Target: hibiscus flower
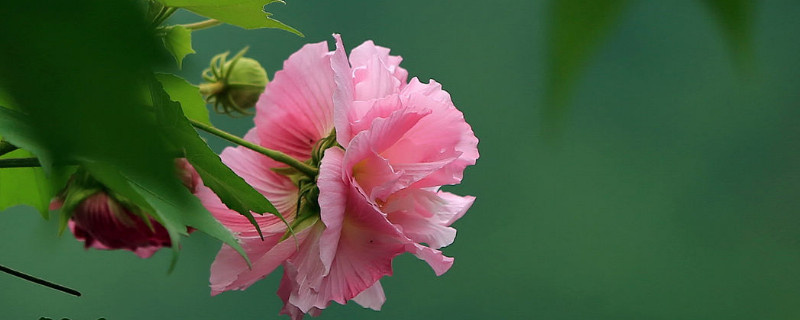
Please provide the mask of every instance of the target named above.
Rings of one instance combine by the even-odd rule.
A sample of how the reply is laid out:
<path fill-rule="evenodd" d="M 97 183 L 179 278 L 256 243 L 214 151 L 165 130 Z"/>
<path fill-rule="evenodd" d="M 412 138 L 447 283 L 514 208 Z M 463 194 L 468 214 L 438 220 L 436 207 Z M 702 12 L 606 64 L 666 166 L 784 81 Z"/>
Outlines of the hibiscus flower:
<path fill-rule="evenodd" d="M 221 155 L 222 160 L 272 202 L 292 227 L 293 235 L 276 216 L 256 216 L 263 233 L 263 241 L 245 218 L 225 207 L 210 190 L 201 186 L 197 194 L 214 216 L 237 235 L 252 262 L 250 269 L 231 247 L 223 246 L 211 268 L 212 295 L 228 290 L 244 289 L 282 265 L 284 273 L 278 293 L 285 303 L 282 312 L 300 320 L 305 313 L 317 314 L 333 301 L 343 304 L 350 300 L 378 311 L 385 300 L 379 278 L 392 274 L 391 259 L 407 251 L 426 261 L 439 276 L 452 267 L 453 259 L 445 256 L 438 249 L 453 242 L 456 230 L 449 226 L 464 214 L 475 198 L 463 197 L 439 190 L 443 186 L 461 182 L 465 167 L 474 164 L 478 156 L 477 139 L 447 94 L 437 82 L 422 83 L 415 78 L 407 82 L 407 71 L 399 66 L 402 59 L 369 41 L 353 49 L 348 60 L 340 36 L 336 35 L 336 50 L 330 53 L 325 42 L 307 45 L 290 57 L 268 85 L 256 106 L 255 127 L 244 138 L 267 148 L 280 151 L 320 169 L 318 176 L 310 177 L 243 147 L 225 149 Z"/>

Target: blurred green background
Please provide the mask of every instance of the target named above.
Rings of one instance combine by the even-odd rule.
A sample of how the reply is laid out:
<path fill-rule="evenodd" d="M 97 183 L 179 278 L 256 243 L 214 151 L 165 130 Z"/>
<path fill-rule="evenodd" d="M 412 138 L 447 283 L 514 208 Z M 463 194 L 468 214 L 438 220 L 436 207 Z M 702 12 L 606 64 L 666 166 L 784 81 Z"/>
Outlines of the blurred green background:
<path fill-rule="evenodd" d="M 299 0 L 269 6 L 276 18 L 301 30 L 307 37 L 270 29 L 247 31 L 227 25 L 193 33 L 196 54 L 188 56 L 180 73 L 196 84 L 212 55 L 250 45 L 249 56 L 258 59 L 272 76 L 284 59 L 307 42 L 332 41 L 331 33 L 341 33 L 348 51 L 368 38 L 402 56 L 411 76 L 442 82 L 480 139 L 478 165 L 467 169 L 463 184 L 448 190 L 478 196 L 474 207 L 456 225 L 459 237 L 443 252 L 457 259 L 453 268 L 438 279 L 424 263 L 407 254 L 394 261 L 395 275 L 382 280 L 388 299 L 380 313 L 353 305 L 328 307 L 320 319 L 800 319 L 800 138 L 800 40 L 800 1 L 758 1 L 749 13 L 750 61 L 739 63 L 710 7 L 699 1 L 629 1 L 586 60 L 559 118 L 546 117 L 549 30 L 551 3 L 542 1 L 355 1 Z M 280 276 L 276 273 L 246 290 L 209 297 L 208 270 L 220 243 L 200 233 L 185 239 L 175 272 L 166 274 L 171 255 L 164 251 L 145 261 L 128 252 L 87 251 L 70 235 L 56 236 L 57 218 L 45 223 L 33 208 L 17 207 L 0 213 L 0 264 L 78 289 L 84 296 L 77 298 L 0 273 L 0 319 L 201 319 L 277 319 L 282 303 L 275 294 Z M 251 119 L 212 118 L 217 126 L 242 136 L 252 125 Z M 175 16 L 176 23 L 201 20 L 188 13 Z M 227 144 L 209 137 L 210 143 L 218 152 Z"/>

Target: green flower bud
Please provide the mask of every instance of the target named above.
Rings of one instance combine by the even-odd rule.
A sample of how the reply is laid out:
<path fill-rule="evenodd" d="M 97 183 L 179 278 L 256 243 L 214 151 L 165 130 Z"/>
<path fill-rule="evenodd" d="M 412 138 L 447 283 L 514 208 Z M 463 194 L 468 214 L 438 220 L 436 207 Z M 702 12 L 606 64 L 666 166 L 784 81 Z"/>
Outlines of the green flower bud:
<path fill-rule="evenodd" d="M 208 83 L 200 85 L 200 91 L 205 96 L 206 102 L 214 106 L 216 112 L 229 114 L 234 111 L 243 114 L 249 114 L 248 109 L 253 108 L 263 92 L 268 81 L 266 72 L 259 62 L 250 58 L 243 57 L 248 48 L 246 47 L 238 53 L 231 60 L 226 61 L 229 51 L 218 55 L 211 60 L 210 67 L 203 72 L 203 77 Z"/>

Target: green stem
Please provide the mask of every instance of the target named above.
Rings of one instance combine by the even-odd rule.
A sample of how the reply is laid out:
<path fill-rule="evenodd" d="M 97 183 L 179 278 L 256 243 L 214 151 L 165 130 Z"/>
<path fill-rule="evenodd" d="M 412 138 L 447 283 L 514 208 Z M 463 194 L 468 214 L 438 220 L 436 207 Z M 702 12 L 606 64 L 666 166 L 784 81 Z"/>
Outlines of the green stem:
<path fill-rule="evenodd" d="M 212 83 L 203 83 L 199 85 L 199 89 L 200 93 L 204 96 L 208 96 L 220 92 L 225 88 L 225 84 L 221 82 L 214 82 Z"/>
<path fill-rule="evenodd" d="M 158 13 L 153 22 L 153 26 L 157 26 L 159 25 L 168 19 L 177 9 L 178 8 L 172 7 L 166 7 L 162 8 L 160 12 Z"/>
<path fill-rule="evenodd" d="M 4 266 L 0 265 L 0 271 L 1 271 L 28 281 L 38 284 L 60 291 L 76 296 L 81 296 L 81 293 L 73 289 L 63 286 L 54 283 L 49 281 L 26 274 L 12 269 Z"/>
<path fill-rule="evenodd" d="M 215 19 L 209 19 L 207 20 L 189 24 L 182 24 L 181 26 L 193 31 L 204 29 L 216 26 L 222 24 L 223 24 L 223 22 Z"/>
<path fill-rule="evenodd" d="M 214 127 L 195 120 L 189 119 L 193 126 L 197 128 L 217 136 L 224 139 L 258 152 L 274 160 L 288 165 L 294 168 L 312 178 L 315 178 L 319 170 L 286 154 L 278 151 L 265 148 Z"/>
<path fill-rule="evenodd" d="M 41 165 L 38 158 L 11 158 L 7 159 L 0 159 L 0 168 L 12 168 L 33 167 L 40 167 Z"/>
<path fill-rule="evenodd" d="M 0 156 L 18 149 L 19 148 L 5 140 L 0 140 Z"/>

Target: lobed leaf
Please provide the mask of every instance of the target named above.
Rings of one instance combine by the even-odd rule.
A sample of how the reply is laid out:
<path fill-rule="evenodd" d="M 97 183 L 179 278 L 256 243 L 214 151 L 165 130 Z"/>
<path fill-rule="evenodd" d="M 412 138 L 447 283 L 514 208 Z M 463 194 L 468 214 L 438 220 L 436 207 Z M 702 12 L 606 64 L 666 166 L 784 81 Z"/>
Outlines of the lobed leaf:
<path fill-rule="evenodd" d="M 254 189 L 243 179 L 237 175 L 228 167 L 218 157 L 199 136 L 190 123 L 181 113 L 179 104 L 170 100 L 166 93 L 154 82 L 152 91 L 153 103 L 156 110 L 157 117 L 162 124 L 168 140 L 173 141 L 177 147 L 182 148 L 187 159 L 200 175 L 205 185 L 212 189 L 229 208 L 236 211 L 246 217 L 260 234 L 260 229 L 251 212 L 262 213 L 268 212 L 282 218 L 276 208 L 260 193 Z"/>
<path fill-rule="evenodd" d="M 184 79 L 172 74 L 157 73 L 155 76 L 169 96 L 169 100 L 179 103 L 184 115 L 189 119 L 210 125 L 209 113 L 198 87 L 191 84 Z"/>
<path fill-rule="evenodd" d="M 182 68 L 182 61 L 186 55 L 196 53 L 192 47 L 191 32 L 189 29 L 179 25 L 171 26 L 166 29 L 166 33 L 163 38 L 164 45 L 167 50 L 175 59 L 179 69 Z"/>
<path fill-rule="evenodd" d="M 294 33 L 299 36 L 304 36 L 299 31 L 277 20 L 271 18 L 272 14 L 268 12 L 264 11 L 265 6 L 276 2 L 286 4 L 281 0 L 159 0 L 166 6 L 183 8 L 203 16 L 216 19 L 221 21 L 247 29 L 266 28 L 275 28 L 285 30 Z"/>
<path fill-rule="evenodd" d="M 53 194 L 42 169 L 34 167 L 28 168 L 0 168 L 0 212 L 15 205 L 28 205 L 38 210 L 44 219 L 49 219 L 49 204 Z M 25 150 L 16 150 L 0 157 L 0 159 L 33 157 L 31 153 Z"/>
<path fill-rule="evenodd" d="M 44 7 L 38 2 L 16 1 L 1 1 L 0 9 L 0 43 L 13 43 L 13 46 L 0 46 L 0 88 L 14 100 L 19 111 L 0 108 L 0 134 L 14 144 L 35 154 L 40 160 L 46 173 L 59 164 L 75 164 L 83 166 L 97 179 L 143 208 L 165 226 L 171 236 L 173 247 L 177 251 L 181 234 L 186 234 L 187 224 L 215 237 L 243 253 L 232 234 L 215 220 L 176 178 L 173 154 L 152 114 L 141 97 L 141 82 L 162 59 L 158 43 L 144 17 L 138 2 L 130 0 L 87 0 L 75 2 L 53 2 Z M 65 23 L 66 18 L 79 22 Z M 36 28 L 21 27 L 34 24 Z M 58 47 L 58 55 L 52 52 Z"/>

